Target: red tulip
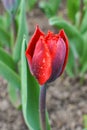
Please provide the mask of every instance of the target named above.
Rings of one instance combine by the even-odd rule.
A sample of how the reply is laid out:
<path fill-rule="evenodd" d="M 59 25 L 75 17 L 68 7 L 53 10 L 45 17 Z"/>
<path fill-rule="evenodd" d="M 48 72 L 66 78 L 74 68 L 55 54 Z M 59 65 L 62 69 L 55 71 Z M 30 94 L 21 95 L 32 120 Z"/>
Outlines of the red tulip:
<path fill-rule="evenodd" d="M 54 32 L 48 31 L 48 33 L 46 35 L 40 30 L 38 26 L 37 25 L 35 32 L 32 37 L 28 44 L 28 46 L 26 50 L 26 55 L 30 69 L 31 73 L 35 76 L 41 86 L 42 85 L 46 83 L 46 82 L 50 82 L 54 80 L 61 75 L 65 68 L 68 57 L 69 48 L 68 44 L 68 40 L 64 31 L 65 30 L 59 30 L 61 31 L 57 34 L 52 33 Z"/>

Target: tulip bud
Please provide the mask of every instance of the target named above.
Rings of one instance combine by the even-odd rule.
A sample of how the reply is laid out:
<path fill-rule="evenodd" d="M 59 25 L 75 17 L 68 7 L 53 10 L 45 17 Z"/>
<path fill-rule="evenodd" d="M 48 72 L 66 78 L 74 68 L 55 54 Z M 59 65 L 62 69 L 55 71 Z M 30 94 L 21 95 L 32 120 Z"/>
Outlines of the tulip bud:
<path fill-rule="evenodd" d="M 17 0 L 2 0 L 2 2 L 4 6 L 5 9 L 10 13 L 14 13 L 16 11 L 17 7 Z"/>
<path fill-rule="evenodd" d="M 50 82 L 55 80 L 55 79 L 61 75 L 65 68 L 68 57 L 69 48 L 68 44 L 68 40 L 65 34 L 64 30 L 59 30 L 61 31 L 57 34 L 52 33 L 54 32 L 49 31 L 46 35 L 40 30 L 38 26 L 37 26 L 34 34 L 28 44 L 28 46 L 26 50 L 26 58 L 27 58 L 31 73 L 35 76 L 41 86 L 42 85 L 46 83 L 46 82 Z"/>

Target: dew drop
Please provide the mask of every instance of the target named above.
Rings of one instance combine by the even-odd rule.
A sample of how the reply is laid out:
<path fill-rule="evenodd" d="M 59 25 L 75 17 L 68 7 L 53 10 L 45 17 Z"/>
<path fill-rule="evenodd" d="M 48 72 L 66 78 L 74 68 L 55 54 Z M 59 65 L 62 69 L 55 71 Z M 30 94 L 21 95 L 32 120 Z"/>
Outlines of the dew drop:
<path fill-rule="evenodd" d="M 45 57 L 42 62 L 45 63 Z"/>

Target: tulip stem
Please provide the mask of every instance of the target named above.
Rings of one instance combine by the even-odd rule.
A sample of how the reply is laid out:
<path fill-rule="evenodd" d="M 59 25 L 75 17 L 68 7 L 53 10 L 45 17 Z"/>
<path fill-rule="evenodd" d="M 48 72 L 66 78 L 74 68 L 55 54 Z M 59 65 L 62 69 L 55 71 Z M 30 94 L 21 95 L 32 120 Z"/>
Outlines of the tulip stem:
<path fill-rule="evenodd" d="M 40 117 L 41 127 L 42 129 L 40 130 L 46 130 L 46 86 L 44 84 L 42 87 L 41 85 L 40 94 Z"/>

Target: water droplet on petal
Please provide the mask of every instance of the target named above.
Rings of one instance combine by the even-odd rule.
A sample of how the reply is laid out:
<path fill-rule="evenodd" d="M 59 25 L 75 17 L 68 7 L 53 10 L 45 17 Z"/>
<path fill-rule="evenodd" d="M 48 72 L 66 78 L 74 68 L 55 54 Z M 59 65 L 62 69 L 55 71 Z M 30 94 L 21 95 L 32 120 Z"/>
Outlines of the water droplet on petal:
<path fill-rule="evenodd" d="M 45 57 L 42 62 L 45 63 Z"/>

